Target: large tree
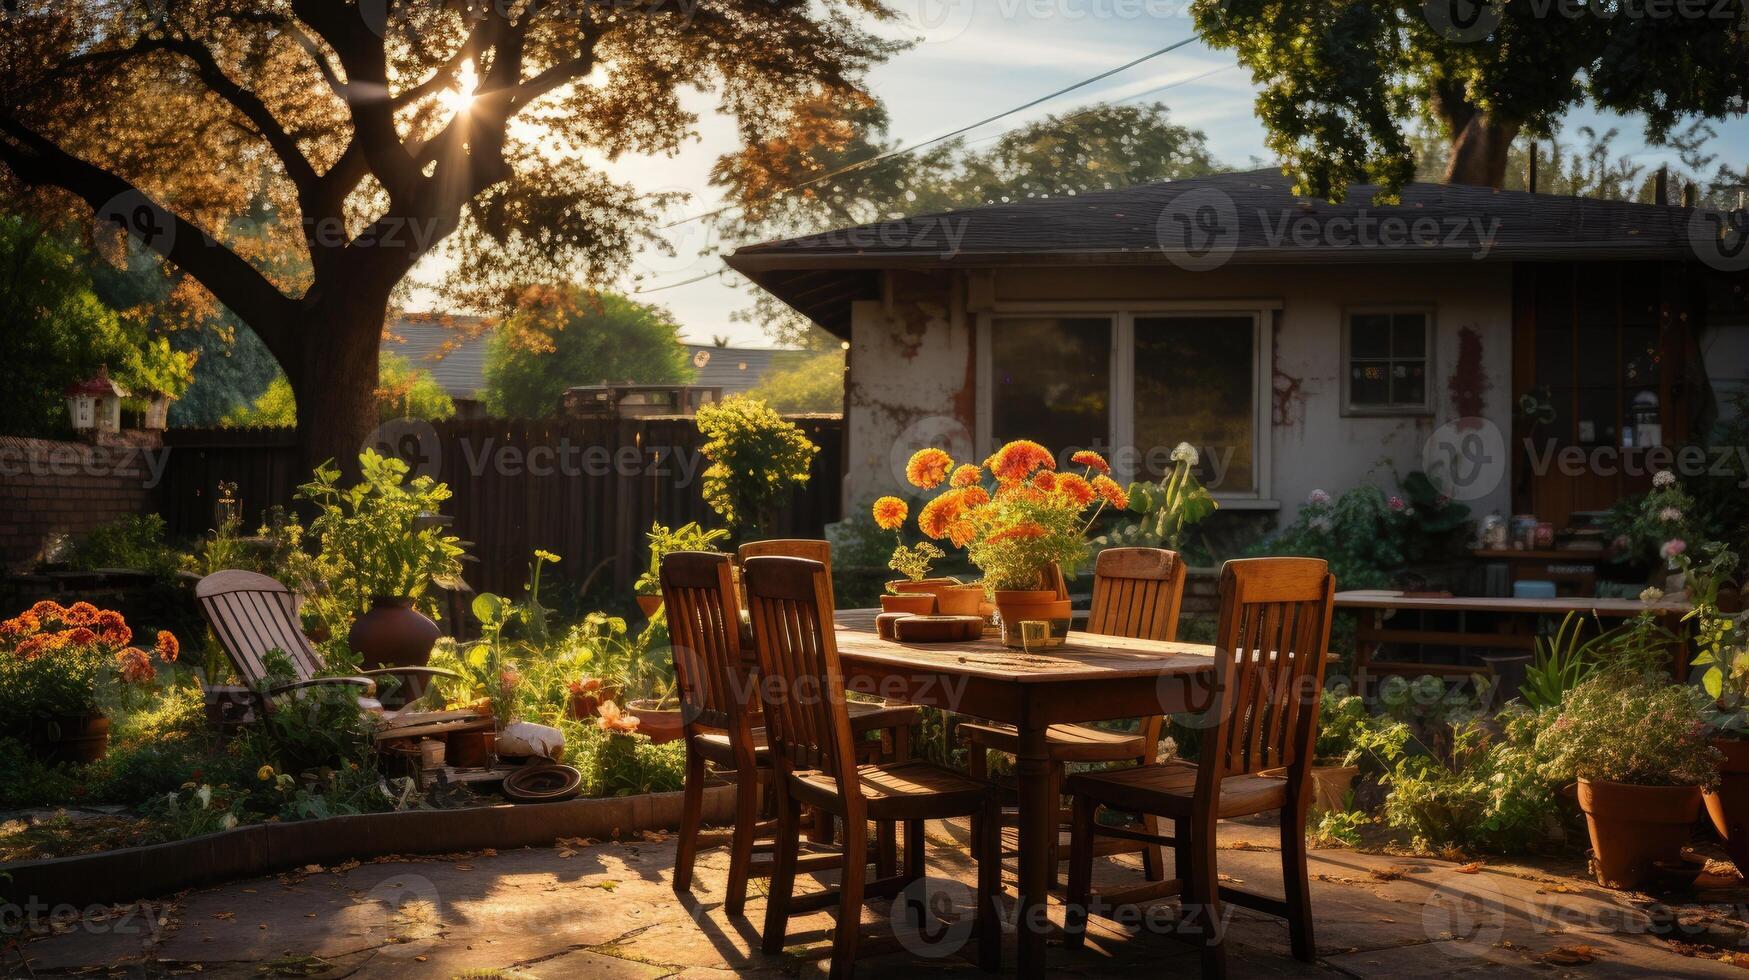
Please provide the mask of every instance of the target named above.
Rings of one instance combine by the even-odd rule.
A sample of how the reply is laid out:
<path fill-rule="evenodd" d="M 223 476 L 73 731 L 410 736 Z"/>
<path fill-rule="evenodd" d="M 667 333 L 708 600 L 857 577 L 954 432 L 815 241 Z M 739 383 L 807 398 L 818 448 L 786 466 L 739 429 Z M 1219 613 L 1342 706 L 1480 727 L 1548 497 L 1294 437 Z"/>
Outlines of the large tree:
<path fill-rule="evenodd" d="M 1743 31 L 1741 3 L 1706 0 L 1624 3 L 1619 0 L 1193 0 L 1197 26 L 1211 45 L 1233 50 L 1262 87 L 1256 110 L 1268 130 L 1268 144 L 1296 176 L 1301 192 L 1339 200 L 1348 182 L 1371 179 L 1393 189 L 1412 179 L 1415 167 L 1408 133 L 1418 119 L 1434 122 L 1451 141 L 1447 182 L 1501 187 L 1511 146 L 1520 133 L 1547 138 L 1567 109 L 1586 101 L 1600 108 L 1645 116 L 1647 139 L 1662 143 L 1684 117 L 1720 118 L 1744 113 L 1749 74 L 1749 32 Z"/>
<path fill-rule="evenodd" d="M 299 438 L 307 463 L 352 457 L 374 423 L 379 340 L 393 292 L 416 262 L 441 244 L 455 256 L 442 288 L 449 298 L 487 307 L 524 281 L 604 280 L 637 248 L 662 201 L 610 180 L 585 162 L 587 154 L 671 153 L 693 132 L 695 119 L 678 101 L 684 87 L 714 92 L 749 142 L 783 133 L 799 99 L 858 97 L 865 69 L 895 49 L 865 27 L 889 15 L 879 0 L 732 0 L 707 5 L 681 0 L 556 3 L 405 0 L 9 0 L 0 18 L 0 162 L 23 189 L 57 188 L 119 226 L 204 286 L 266 343 L 299 397 Z M 231 223 L 264 198 L 301 260 L 291 265 L 262 259 L 274 251 L 232 231 Z"/>
<path fill-rule="evenodd" d="M 679 328 L 666 309 L 630 300 L 620 295 L 569 288 L 529 288 L 519 302 L 517 312 L 492 332 L 485 364 L 485 401 L 488 411 L 496 417 L 541 418 L 556 413 L 562 393 L 570 387 L 611 382 L 654 384 L 688 382 L 695 374 L 679 336 Z"/>

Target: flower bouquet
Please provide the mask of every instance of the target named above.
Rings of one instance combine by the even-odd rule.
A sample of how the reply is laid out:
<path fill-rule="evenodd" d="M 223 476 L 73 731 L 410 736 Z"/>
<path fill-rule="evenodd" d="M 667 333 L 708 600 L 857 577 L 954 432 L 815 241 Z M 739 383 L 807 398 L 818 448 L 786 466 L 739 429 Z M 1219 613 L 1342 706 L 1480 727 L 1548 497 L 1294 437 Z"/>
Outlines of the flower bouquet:
<path fill-rule="evenodd" d="M 80 601 L 64 608 L 53 601 L 42 601 L 15 617 L 0 623 L 0 735 L 13 736 L 38 746 L 46 760 L 56 762 L 92 762 L 104 755 L 108 742 L 108 720 L 102 709 L 112 688 L 149 685 L 158 673 L 151 653 L 133 644 L 134 634 L 121 614 Z M 153 648 L 164 663 L 174 662 L 179 651 L 175 635 L 160 631 Z"/>
<path fill-rule="evenodd" d="M 1034 441 L 1018 440 L 1005 444 L 980 465 L 958 464 L 942 449 L 928 448 L 915 453 L 907 467 L 907 479 L 924 491 L 947 487 L 919 510 L 916 523 L 925 536 L 966 550 L 968 560 L 983 574 L 983 587 L 994 601 L 1006 645 L 1034 648 L 1060 646 L 1066 638 L 1070 618 L 1069 601 L 1058 590 L 1061 568 L 1078 566 L 1089 552 L 1085 535 L 1104 506 L 1123 508 L 1128 504 L 1126 491 L 1109 476 L 1110 467 L 1099 454 L 1089 451 L 1076 452 L 1070 460 L 1084 471 L 1058 473 L 1054 454 Z"/>

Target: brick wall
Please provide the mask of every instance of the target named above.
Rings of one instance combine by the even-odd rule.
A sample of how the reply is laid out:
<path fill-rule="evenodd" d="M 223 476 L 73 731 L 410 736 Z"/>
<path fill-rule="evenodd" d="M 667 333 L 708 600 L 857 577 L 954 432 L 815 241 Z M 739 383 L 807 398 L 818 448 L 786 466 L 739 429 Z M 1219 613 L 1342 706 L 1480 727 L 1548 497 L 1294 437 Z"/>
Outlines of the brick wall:
<path fill-rule="evenodd" d="M 62 533 L 76 536 L 125 516 L 152 512 L 156 509 L 154 473 L 162 466 L 156 433 L 125 433 L 103 445 L 0 436 L 0 568 L 7 572 L 28 571 L 52 536 Z"/>

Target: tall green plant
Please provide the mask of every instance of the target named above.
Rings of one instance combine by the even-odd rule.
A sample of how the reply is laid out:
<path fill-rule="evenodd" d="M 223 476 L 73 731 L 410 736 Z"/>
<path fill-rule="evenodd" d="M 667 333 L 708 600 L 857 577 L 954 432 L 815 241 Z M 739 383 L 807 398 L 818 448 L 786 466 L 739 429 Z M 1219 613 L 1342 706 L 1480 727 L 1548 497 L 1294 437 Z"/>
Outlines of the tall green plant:
<path fill-rule="evenodd" d="M 1214 513 L 1219 504 L 1194 475 L 1198 459 L 1196 449 L 1182 442 L 1172 453 L 1173 468 L 1157 483 L 1137 482 L 1130 485 L 1127 492 L 1128 510 L 1141 516 L 1133 522 L 1092 540 L 1096 550 L 1112 547 L 1165 547 L 1175 551 L 1181 550 L 1185 531 Z"/>
<path fill-rule="evenodd" d="M 808 482 L 811 462 L 819 450 L 800 430 L 757 399 L 734 395 L 699 409 L 695 423 L 706 440 L 701 452 L 711 465 L 703 472 L 703 495 L 706 502 L 742 538 L 769 525 L 772 507 L 796 486 Z"/>
<path fill-rule="evenodd" d="M 729 536 L 730 531 L 720 528 L 706 529 L 695 521 L 672 529 L 655 522 L 646 534 L 649 552 L 648 567 L 633 584 L 637 595 L 660 595 L 660 565 L 664 555 L 681 551 L 718 551 L 717 543 Z"/>

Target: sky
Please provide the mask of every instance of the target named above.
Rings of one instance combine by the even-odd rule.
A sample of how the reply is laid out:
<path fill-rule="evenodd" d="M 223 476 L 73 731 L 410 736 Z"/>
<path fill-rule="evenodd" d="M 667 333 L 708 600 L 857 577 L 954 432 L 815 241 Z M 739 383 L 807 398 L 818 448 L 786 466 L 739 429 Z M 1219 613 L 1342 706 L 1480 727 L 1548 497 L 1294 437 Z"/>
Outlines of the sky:
<path fill-rule="evenodd" d="M 1126 63 L 1195 33 L 1186 0 L 895 0 L 902 22 L 888 33 L 921 40 L 870 73 L 869 88 L 889 108 L 891 136 L 907 144 L 925 141 Z M 974 147 L 1026 122 L 1104 101 L 1164 102 L 1174 122 L 1204 131 L 1214 158 L 1237 170 L 1273 164 L 1252 107 L 1257 88 L 1232 54 L 1196 42 L 1106 79 L 966 135 Z M 756 324 L 731 322 L 731 314 L 750 305 L 743 281 L 725 268 L 719 256 L 699 257 L 700 248 L 715 244 L 730 252 L 734 243 L 715 242 L 709 222 L 695 221 L 664 231 L 676 255 L 646 250 L 635 257 L 618 285 L 640 299 L 666 306 L 681 324 L 683 337 L 701 342 L 725 334 L 738 346 L 771 346 Z M 722 203 L 707 177 L 718 156 L 735 148 L 735 127 L 706 94 L 688 93 L 686 106 L 701 115 L 696 137 L 673 157 L 635 156 L 601 164 L 609 174 L 651 192 L 680 191 L 689 196 L 667 215 L 669 221 L 711 210 Z M 1675 154 L 1646 146 L 1639 121 L 1585 110 L 1571 114 L 1563 130 L 1569 143 L 1582 125 L 1622 130 L 1613 149 L 1652 170 Z M 1710 149 L 1739 166 L 1749 157 L 1749 118 L 1714 124 L 1720 134 Z M 701 282 L 661 288 L 706 274 Z M 423 307 L 416 292 L 412 306 Z"/>

